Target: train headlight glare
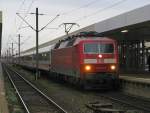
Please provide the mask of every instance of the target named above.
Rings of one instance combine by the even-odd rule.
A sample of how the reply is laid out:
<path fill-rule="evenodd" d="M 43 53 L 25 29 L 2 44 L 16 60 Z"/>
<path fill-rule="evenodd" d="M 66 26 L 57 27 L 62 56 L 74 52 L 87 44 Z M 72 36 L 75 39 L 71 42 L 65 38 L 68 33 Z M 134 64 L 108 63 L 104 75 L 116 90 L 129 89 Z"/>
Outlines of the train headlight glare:
<path fill-rule="evenodd" d="M 110 69 L 111 67 L 111 70 L 115 70 L 116 68 L 116 66 L 115 65 L 111 65 Z"/>
<path fill-rule="evenodd" d="M 102 58 L 102 55 L 100 54 L 97 56 L 100 58 Z"/>
<path fill-rule="evenodd" d="M 91 66 L 90 65 L 86 65 L 85 68 L 86 71 L 90 71 L 91 70 Z"/>

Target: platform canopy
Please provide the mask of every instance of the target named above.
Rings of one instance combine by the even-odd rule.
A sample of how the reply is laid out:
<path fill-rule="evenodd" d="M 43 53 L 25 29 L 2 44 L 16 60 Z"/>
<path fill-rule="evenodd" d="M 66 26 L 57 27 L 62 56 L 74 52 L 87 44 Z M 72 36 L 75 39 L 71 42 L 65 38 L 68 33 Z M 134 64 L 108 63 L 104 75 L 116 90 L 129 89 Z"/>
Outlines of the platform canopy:
<path fill-rule="evenodd" d="M 83 31 L 95 31 L 102 35 L 103 36 L 109 36 L 114 38 L 118 40 L 146 40 L 150 41 L 150 15 L 149 13 L 150 9 L 150 5 L 146 5 L 146 6 L 141 7 L 130 11 L 119 15 L 99 22 L 86 27 L 72 33 L 72 34 L 77 33 Z"/>
<path fill-rule="evenodd" d="M 1 48 L 2 36 L 2 12 L 0 10 L 0 57 L 1 55 Z"/>
<path fill-rule="evenodd" d="M 145 6 L 131 11 L 114 17 L 103 21 L 95 24 L 94 27 L 95 30 L 101 34 L 108 36 L 112 36 L 117 39 L 120 40 L 145 40 L 150 41 L 150 15 L 149 13 L 150 9 L 150 5 L 147 5 Z"/>

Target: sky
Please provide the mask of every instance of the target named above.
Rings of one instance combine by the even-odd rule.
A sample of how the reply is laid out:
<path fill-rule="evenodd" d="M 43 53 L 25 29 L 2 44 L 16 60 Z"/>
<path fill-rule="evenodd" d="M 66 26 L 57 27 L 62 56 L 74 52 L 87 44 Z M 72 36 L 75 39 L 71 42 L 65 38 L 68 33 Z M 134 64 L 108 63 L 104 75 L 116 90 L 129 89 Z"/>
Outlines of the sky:
<path fill-rule="evenodd" d="M 80 25 L 80 27 L 76 26 L 73 27 L 70 32 L 80 29 L 87 26 L 101 21 L 106 19 L 129 11 L 143 6 L 146 5 L 150 4 L 150 0 L 0 0 L 0 11 L 2 11 L 3 15 L 3 19 L 2 40 L 2 54 L 4 54 L 10 47 L 11 49 L 11 43 L 14 43 L 14 53 L 17 52 L 18 48 L 17 44 L 18 42 L 18 34 L 21 34 L 21 51 L 23 51 L 35 46 L 35 31 L 32 29 L 18 16 L 15 14 L 17 13 L 34 28 L 35 28 L 35 14 L 31 14 L 31 13 L 35 13 L 36 8 L 40 9 L 39 10 L 39 14 L 43 14 L 44 15 L 39 15 L 39 30 L 43 27 L 49 22 L 54 19 L 54 21 L 48 25 L 45 29 L 39 32 L 39 44 L 41 44 L 59 37 L 60 36 L 65 35 L 64 29 L 63 26 L 60 26 L 61 24 L 67 22 L 65 23 L 71 22 L 76 23 Z"/>

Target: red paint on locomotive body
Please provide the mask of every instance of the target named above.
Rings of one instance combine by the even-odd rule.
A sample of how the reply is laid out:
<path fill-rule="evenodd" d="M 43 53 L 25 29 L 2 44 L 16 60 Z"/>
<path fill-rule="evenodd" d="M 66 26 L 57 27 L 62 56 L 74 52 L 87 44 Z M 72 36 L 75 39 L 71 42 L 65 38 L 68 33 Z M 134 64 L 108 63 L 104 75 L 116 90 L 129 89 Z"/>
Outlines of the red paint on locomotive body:
<path fill-rule="evenodd" d="M 91 38 L 86 37 L 85 39 L 82 39 L 79 41 L 74 45 L 70 47 L 67 47 L 59 49 L 60 48 L 52 50 L 52 64 L 51 62 L 52 71 L 70 76 L 79 77 L 77 78 L 84 79 L 85 77 L 86 76 L 94 76 L 95 74 L 104 73 L 108 73 L 117 75 L 118 67 L 118 54 L 116 41 L 109 38 L 107 38 L 97 37 L 96 39 L 89 37 Z M 84 50 L 86 45 L 84 44 L 89 44 L 89 47 L 91 46 L 91 47 L 93 46 L 95 47 L 96 43 L 98 45 L 96 49 L 100 48 L 98 47 L 102 45 L 107 47 L 107 45 L 111 47 L 113 48 L 108 48 L 110 52 L 111 53 L 107 53 L 107 51 L 104 51 L 104 53 L 99 50 L 98 51 L 92 50 L 92 48 L 90 48 L 89 53 Z M 100 58 L 98 57 L 99 53 L 102 57 Z M 91 52 L 94 51 L 93 53 Z M 92 44 L 92 46 L 91 45 L 90 44 Z M 88 52 L 88 49 L 87 50 Z M 112 66 L 114 67 L 111 67 Z"/>
<path fill-rule="evenodd" d="M 76 53 L 77 51 L 78 53 L 77 48 L 78 47 L 67 47 L 69 48 L 64 48 L 52 50 L 51 67 L 52 67 L 51 70 L 58 73 L 62 74 L 66 74 L 69 75 L 71 71 L 76 70 L 77 70 L 78 66 L 79 65 L 77 59 L 78 61 L 78 57 Z"/>

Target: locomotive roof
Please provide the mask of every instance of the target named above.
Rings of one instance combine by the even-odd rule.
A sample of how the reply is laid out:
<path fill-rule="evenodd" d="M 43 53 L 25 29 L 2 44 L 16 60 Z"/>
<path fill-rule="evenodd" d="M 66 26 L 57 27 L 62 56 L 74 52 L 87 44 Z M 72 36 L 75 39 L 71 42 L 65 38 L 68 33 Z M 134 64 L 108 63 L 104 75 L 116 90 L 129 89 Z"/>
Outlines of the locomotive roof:
<path fill-rule="evenodd" d="M 81 41 L 88 40 L 92 40 L 95 41 L 93 40 L 98 41 L 109 41 L 113 42 L 116 41 L 112 39 L 107 37 L 90 37 L 86 38 L 84 37 L 82 38 L 77 38 L 76 42 L 73 44 L 75 45 L 79 43 Z"/>
<path fill-rule="evenodd" d="M 76 36 L 78 37 L 73 37 L 71 38 L 69 37 L 63 40 L 61 40 L 56 43 L 49 45 L 48 45 L 44 47 L 39 47 L 39 53 L 42 53 L 50 51 L 50 50 L 55 48 L 56 49 L 55 47 L 56 47 L 57 44 L 59 44 L 59 46 L 57 48 L 63 48 L 68 46 L 66 45 L 69 44 L 71 45 L 67 45 L 70 46 L 75 45 L 79 43 L 80 41 L 87 40 L 97 40 L 101 41 L 99 40 L 104 41 L 104 40 L 107 41 L 113 41 L 113 42 L 116 40 L 106 37 L 95 37 L 91 36 L 87 37 L 82 36 L 80 37 Z M 31 55 L 36 53 L 36 49 L 34 48 L 35 49 L 31 49 L 27 51 L 21 52 L 21 55 L 19 56 L 26 56 Z M 17 54 L 16 58 L 18 56 Z M 74 42 L 71 42 L 72 41 Z"/>
<path fill-rule="evenodd" d="M 75 45 L 82 41 L 86 40 L 90 40 L 103 41 L 109 41 L 113 42 L 116 41 L 112 39 L 107 37 L 102 37 L 88 36 L 84 37 L 86 36 L 80 36 L 82 37 L 78 36 L 76 37 L 69 37 L 56 43 L 55 47 L 54 48 L 54 49 L 63 48 Z"/>

